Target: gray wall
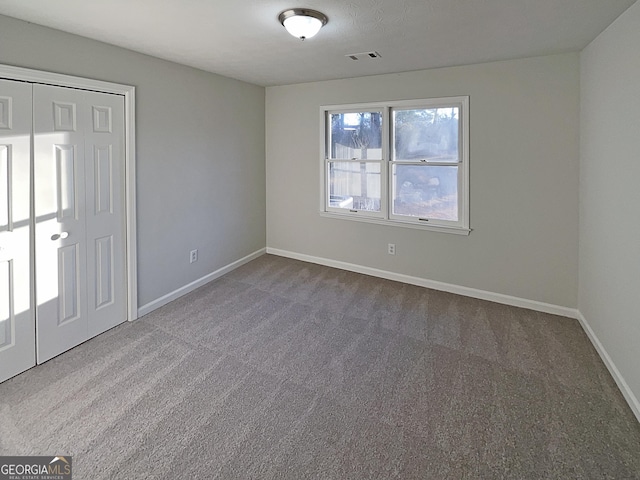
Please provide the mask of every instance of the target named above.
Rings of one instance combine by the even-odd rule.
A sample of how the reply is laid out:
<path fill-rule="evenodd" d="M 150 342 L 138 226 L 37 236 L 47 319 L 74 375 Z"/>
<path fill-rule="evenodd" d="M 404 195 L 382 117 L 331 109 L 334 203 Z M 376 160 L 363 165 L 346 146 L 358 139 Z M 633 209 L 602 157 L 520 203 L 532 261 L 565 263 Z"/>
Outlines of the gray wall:
<path fill-rule="evenodd" d="M 73 35 L 0 16 L 0 63 L 121 83 L 136 86 L 138 265 L 138 293 L 141 306 L 177 289 L 265 246 L 265 183 L 264 88 L 208 73 Z M 189 265 L 189 250 L 199 249 L 199 262 Z"/>
<path fill-rule="evenodd" d="M 638 400 L 640 395 L 640 316 L 637 302 L 640 290 L 640 225 L 639 221 L 640 195 L 640 134 L 638 117 L 640 110 L 640 56 L 637 49 L 640 44 L 640 3 L 636 3 L 581 53 L 581 120 L 579 309 Z M 636 414 L 640 416 L 640 404 L 636 403 Z"/>
<path fill-rule="evenodd" d="M 494 292 L 571 308 L 577 307 L 578 252 L 579 72 L 579 54 L 564 54 L 552 56 L 450 68 L 267 88 L 266 100 L 267 150 L 267 243 L 268 247 Z M 469 237 L 326 218 L 319 215 L 320 168 L 319 163 L 319 106 L 333 104 L 434 97 L 470 95 L 470 131 L 471 233 Z M 397 254 L 391 257 L 386 253 L 387 243 L 397 244 Z"/>

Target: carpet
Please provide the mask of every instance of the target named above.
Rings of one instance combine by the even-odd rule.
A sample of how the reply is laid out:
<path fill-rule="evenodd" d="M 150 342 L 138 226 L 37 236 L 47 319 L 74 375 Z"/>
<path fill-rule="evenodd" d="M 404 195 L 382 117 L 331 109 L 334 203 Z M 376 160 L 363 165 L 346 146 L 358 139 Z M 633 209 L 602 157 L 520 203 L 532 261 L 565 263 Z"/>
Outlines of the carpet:
<path fill-rule="evenodd" d="M 498 304 L 279 257 L 265 255 L 134 322 L 117 327 L 0 385 L 0 455 L 72 455 L 76 479 L 640 479 L 640 426 L 599 357 L 576 320 Z"/>

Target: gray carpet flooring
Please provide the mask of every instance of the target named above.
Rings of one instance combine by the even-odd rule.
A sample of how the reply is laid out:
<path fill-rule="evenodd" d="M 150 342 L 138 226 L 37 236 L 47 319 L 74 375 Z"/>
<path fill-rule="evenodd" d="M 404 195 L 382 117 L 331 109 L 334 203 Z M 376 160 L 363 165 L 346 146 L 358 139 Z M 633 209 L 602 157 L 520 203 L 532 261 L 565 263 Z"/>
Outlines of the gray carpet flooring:
<path fill-rule="evenodd" d="M 640 479 L 640 426 L 576 320 L 477 300 L 283 258 L 266 255 L 136 321 L 118 327 L 0 385 L 0 454 L 73 455 L 75 479 L 598 479 Z"/>

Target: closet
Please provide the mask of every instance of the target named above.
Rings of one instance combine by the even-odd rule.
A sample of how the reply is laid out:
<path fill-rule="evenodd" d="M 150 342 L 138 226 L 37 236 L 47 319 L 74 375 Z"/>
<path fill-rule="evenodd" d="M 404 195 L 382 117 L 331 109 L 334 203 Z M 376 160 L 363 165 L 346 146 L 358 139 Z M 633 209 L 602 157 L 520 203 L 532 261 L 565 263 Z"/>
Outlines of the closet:
<path fill-rule="evenodd" d="M 45 361 L 127 320 L 127 292 L 125 188 L 125 98 L 121 95 L 11 80 L 0 80 L 0 382 Z"/>

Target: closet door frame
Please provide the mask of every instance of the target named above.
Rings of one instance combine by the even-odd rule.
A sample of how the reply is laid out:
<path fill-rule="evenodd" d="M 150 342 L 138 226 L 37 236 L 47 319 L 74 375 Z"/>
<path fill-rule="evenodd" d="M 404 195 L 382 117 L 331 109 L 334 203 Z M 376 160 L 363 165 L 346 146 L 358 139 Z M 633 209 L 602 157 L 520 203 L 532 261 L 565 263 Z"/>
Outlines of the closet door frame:
<path fill-rule="evenodd" d="M 135 87 L 133 86 L 102 81 L 0 64 L 0 78 L 11 80 L 73 88 L 113 94 L 123 95 L 125 107 L 125 145 L 124 152 L 125 174 L 124 180 L 125 194 L 125 232 L 127 312 L 127 320 L 132 321 L 138 318 L 137 281 L 136 227 L 135 156 Z"/>

